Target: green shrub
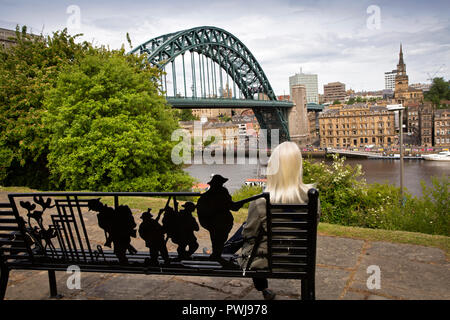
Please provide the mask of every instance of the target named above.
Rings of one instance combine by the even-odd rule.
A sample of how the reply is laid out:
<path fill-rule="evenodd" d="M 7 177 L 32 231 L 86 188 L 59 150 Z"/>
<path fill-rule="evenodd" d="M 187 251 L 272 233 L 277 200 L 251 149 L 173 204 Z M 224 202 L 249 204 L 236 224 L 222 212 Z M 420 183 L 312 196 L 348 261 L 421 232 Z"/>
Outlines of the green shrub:
<path fill-rule="evenodd" d="M 304 179 L 305 183 L 315 182 L 320 193 L 321 208 L 322 210 L 321 221 L 330 223 L 371 228 L 417 232 L 450 236 L 449 199 L 449 178 L 445 176 L 438 178 L 432 178 L 432 186 L 428 187 L 422 181 L 423 197 L 416 197 L 404 190 L 404 198 L 401 202 L 400 193 L 400 188 L 393 185 L 376 183 L 368 184 L 363 177 L 361 166 L 352 167 L 344 164 L 345 158 L 334 155 L 332 163 L 328 164 L 323 161 L 318 163 L 313 163 L 304 159 Z"/>
<path fill-rule="evenodd" d="M 49 153 L 48 158 L 52 181 L 58 189 L 75 190 L 121 191 L 175 191 L 190 190 L 193 180 L 182 170 L 181 165 L 175 165 L 171 159 L 171 151 L 176 142 L 171 142 L 171 134 L 178 126 L 173 111 L 159 91 L 157 82 L 160 72 L 157 68 L 150 66 L 146 60 L 135 56 L 126 55 L 123 50 L 113 51 L 99 48 L 63 69 L 58 76 L 55 87 L 47 92 L 44 102 L 47 111 L 44 116 L 44 123 L 49 132 Z"/>
<path fill-rule="evenodd" d="M 234 202 L 239 201 L 250 197 L 258 194 L 262 193 L 263 189 L 259 186 L 255 186 L 243 185 L 240 189 L 236 190 L 232 195 L 232 198 Z M 243 207 L 248 209 L 249 204 L 250 203 L 246 203 Z"/>

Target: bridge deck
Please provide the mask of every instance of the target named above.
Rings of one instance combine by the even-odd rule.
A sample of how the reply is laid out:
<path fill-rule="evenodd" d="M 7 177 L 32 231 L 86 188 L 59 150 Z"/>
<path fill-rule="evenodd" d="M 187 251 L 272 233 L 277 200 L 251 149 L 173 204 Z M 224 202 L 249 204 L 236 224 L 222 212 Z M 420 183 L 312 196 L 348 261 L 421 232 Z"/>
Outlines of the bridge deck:
<path fill-rule="evenodd" d="M 290 108 L 294 106 L 293 102 L 287 101 L 265 100 L 238 99 L 222 98 L 183 98 L 167 97 L 167 101 L 175 108 L 184 109 L 203 109 L 226 108 Z"/>

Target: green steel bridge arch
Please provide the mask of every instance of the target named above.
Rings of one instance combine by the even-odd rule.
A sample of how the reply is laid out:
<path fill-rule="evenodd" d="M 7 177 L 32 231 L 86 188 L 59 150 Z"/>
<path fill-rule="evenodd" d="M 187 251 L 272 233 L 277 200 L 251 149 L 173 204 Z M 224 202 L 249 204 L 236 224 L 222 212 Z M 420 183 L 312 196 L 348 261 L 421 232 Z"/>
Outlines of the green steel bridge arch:
<path fill-rule="evenodd" d="M 230 33 L 217 27 L 203 26 L 159 36 L 143 43 L 133 49 L 129 54 L 147 54 L 148 61 L 162 70 L 170 63 L 172 63 L 172 69 L 175 74 L 174 59 L 181 55 L 183 59 L 183 72 L 184 70 L 184 54 L 189 51 L 205 56 L 215 62 L 234 82 L 242 93 L 246 100 L 254 100 L 256 104 L 246 103 L 241 105 L 251 107 L 262 129 L 279 129 L 280 141 L 290 140 L 286 111 L 292 104 L 278 102 L 265 73 L 256 59 L 247 47 L 236 37 Z M 264 94 L 271 103 L 266 106 L 259 100 L 254 99 L 255 94 Z M 191 54 L 191 66 L 196 64 Z M 193 67 L 194 75 L 197 70 Z M 176 96 L 176 82 L 174 88 Z M 202 72 L 200 68 L 200 77 Z"/>

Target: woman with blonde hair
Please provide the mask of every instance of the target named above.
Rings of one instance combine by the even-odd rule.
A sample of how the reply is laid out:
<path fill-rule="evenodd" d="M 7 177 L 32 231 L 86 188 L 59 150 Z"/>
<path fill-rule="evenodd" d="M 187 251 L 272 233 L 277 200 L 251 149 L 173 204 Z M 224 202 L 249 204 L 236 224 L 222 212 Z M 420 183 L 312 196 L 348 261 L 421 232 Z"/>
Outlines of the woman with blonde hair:
<path fill-rule="evenodd" d="M 315 185 L 303 183 L 302 155 L 296 143 L 290 142 L 283 142 L 274 149 L 269 159 L 267 169 L 267 185 L 265 191 L 270 193 L 270 202 L 278 204 L 298 204 L 307 203 L 308 199 L 307 192 Z M 259 243 L 256 255 L 249 266 L 249 259 L 253 250 L 256 238 L 262 225 L 263 230 L 267 232 L 266 217 L 266 201 L 263 197 L 250 202 L 247 220 L 232 237 L 227 242 L 224 247 L 223 253 L 236 253 L 242 246 L 241 258 L 238 259 L 239 263 L 244 270 L 264 269 L 268 267 L 267 254 L 267 237 L 264 235 Z M 254 285 L 257 290 L 262 292 L 264 299 L 271 300 L 275 298 L 275 294 L 272 290 L 268 289 L 268 281 L 264 278 L 253 278 Z"/>

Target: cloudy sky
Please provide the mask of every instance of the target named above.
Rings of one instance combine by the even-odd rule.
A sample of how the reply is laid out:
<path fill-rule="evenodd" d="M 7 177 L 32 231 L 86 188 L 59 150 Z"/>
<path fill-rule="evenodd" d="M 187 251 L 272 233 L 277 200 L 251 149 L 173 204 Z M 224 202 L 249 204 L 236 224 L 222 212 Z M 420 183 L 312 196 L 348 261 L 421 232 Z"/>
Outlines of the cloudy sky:
<path fill-rule="evenodd" d="M 46 34 L 67 27 L 71 33 L 84 33 L 83 39 L 118 49 L 124 43 L 129 50 L 125 35 L 128 31 L 134 46 L 159 35 L 199 26 L 216 26 L 231 32 L 247 46 L 262 66 L 277 95 L 289 92 L 288 77 L 302 70 L 306 73 L 317 73 L 319 81 L 319 92 L 323 92 L 323 84 L 339 80 L 356 91 L 384 89 L 384 72 L 395 69 L 398 61 L 399 43 L 403 44 L 404 56 L 410 83 L 427 82 L 429 77 L 435 75 L 450 79 L 450 0 L 409 1 L 405 0 L 335 1 L 289 0 L 248 0 L 244 1 L 226 0 L 167 0 L 163 1 L 145 0 L 132 1 L 116 0 L 48 1 L 0 0 L 0 27 L 14 29 L 16 25 L 27 25 L 33 32 Z"/>

